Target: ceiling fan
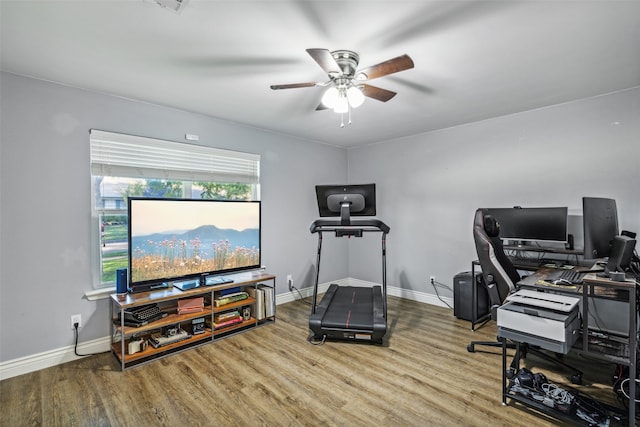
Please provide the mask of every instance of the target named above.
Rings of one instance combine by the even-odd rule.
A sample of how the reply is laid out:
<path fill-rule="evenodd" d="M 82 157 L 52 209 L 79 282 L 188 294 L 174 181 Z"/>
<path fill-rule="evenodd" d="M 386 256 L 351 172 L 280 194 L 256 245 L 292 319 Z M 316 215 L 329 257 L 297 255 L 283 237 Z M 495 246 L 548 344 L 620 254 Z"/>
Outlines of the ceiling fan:
<path fill-rule="evenodd" d="M 276 85 L 269 86 L 274 90 L 311 87 L 330 87 L 323 96 L 322 101 L 316 110 L 331 108 L 337 113 L 345 113 L 362 104 L 365 96 L 384 102 L 390 101 L 397 93 L 365 83 L 368 81 L 391 74 L 413 68 L 414 64 L 411 58 L 406 54 L 363 69 L 358 70 L 359 55 L 353 51 L 343 50 L 330 51 L 326 49 L 305 49 L 308 53 L 328 75 L 329 80 L 322 82 L 312 82 Z"/>

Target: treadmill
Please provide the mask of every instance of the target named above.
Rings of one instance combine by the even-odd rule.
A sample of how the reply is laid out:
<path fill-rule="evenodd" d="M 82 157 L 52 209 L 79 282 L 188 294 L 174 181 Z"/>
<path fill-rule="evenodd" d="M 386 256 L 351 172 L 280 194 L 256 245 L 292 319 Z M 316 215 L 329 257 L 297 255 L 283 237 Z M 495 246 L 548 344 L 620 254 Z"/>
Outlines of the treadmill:
<path fill-rule="evenodd" d="M 311 313 L 309 318 L 310 342 L 323 342 L 327 340 L 338 340 L 382 344 L 387 328 L 386 250 L 386 236 L 391 229 L 383 222 L 376 219 L 360 219 L 352 220 L 350 216 L 375 216 L 375 183 L 366 185 L 316 186 L 316 191 L 320 217 L 340 217 L 340 219 L 320 219 L 313 222 L 310 228 L 311 233 L 318 233 L 318 239 L 316 272 Z M 382 286 L 362 287 L 330 285 L 319 304 L 317 300 L 323 233 L 332 233 L 337 237 L 362 237 L 365 232 L 381 232 L 382 250 Z"/>

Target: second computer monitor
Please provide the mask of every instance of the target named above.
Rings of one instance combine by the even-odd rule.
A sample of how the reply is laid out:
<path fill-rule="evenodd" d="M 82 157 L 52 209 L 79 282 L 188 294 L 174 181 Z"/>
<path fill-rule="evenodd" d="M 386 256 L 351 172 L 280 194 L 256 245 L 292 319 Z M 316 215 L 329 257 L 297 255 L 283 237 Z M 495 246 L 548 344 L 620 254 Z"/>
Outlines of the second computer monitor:
<path fill-rule="evenodd" d="M 534 207 L 530 208 L 514 207 L 512 208 L 492 208 L 488 209 L 488 213 L 496 218 L 500 226 L 500 238 L 504 240 L 525 242 L 554 243 L 566 243 L 568 234 L 567 232 L 568 212 L 568 207 Z"/>
<path fill-rule="evenodd" d="M 619 235 L 618 225 L 616 200 L 607 198 L 583 197 L 583 219 L 584 241 L 584 259 L 595 259 L 609 257 L 611 253 L 612 245 L 614 238 Z"/>

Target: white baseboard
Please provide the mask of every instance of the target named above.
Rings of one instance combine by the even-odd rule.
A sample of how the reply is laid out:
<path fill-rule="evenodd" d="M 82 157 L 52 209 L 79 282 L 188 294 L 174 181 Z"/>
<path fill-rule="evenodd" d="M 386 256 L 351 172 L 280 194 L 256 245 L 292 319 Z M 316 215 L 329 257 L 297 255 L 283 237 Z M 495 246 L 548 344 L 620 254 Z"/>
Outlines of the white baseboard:
<path fill-rule="evenodd" d="M 2 380 L 35 371 L 69 362 L 82 358 L 75 355 L 74 346 L 69 346 L 15 359 L 0 363 L 0 380 Z M 109 351 L 111 341 L 109 336 L 78 344 L 77 350 L 79 354 L 88 354 Z"/>
<path fill-rule="evenodd" d="M 31 372 L 69 362 L 81 358 L 75 355 L 74 346 L 69 346 L 0 363 L 0 380 L 6 379 Z M 443 298 L 444 302 L 432 294 L 405 289 L 393 286 L 388 286 L 387 291 L 389 295 L 442 307 L 453 306 L 453 298 Z M 78 353 L 83 354 L 97 353 L 109 351 L 111 340 L 109 336 L 78 344 Z M 313 287 L 307 287 L 296 291 L 287 292 L 276 295 L 276 304 L 279 305 L 299 299 L 313 296 Z M 318 293 L 324 293 L 332 282 L 342 286 L 359 286 L 368 287 L 380 284 L 351 278 L 346 278 L 318 285 Z"/>

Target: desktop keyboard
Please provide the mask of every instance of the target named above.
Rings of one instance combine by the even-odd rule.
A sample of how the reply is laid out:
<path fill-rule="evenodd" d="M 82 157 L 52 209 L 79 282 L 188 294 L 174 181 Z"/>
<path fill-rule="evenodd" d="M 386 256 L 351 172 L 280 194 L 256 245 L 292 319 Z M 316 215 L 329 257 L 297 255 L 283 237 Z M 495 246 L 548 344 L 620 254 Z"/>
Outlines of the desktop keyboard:
<path fill-rule="evenodd" d="M 572 269 L 570 270 L 557 270 L 551 273 L 547 276 L 545 280 L 550 281 L 556 281 L 560 280 L 568 282 L 572 284 L 583 284 L 583 278 L 586 273 L 582 271 L 577 271 Z"/>
<path fill-rule="evenodd" d="M 511 256 L 507 256 L 513 265 L 517 268 L 532 268 L 536 269 L 542 265 L 541 260 L 537 258 L 531 258 Z"/>

